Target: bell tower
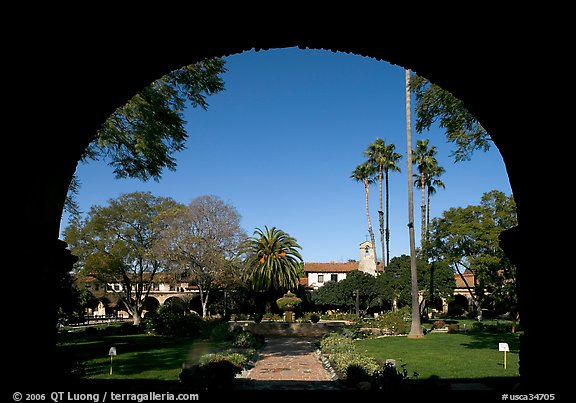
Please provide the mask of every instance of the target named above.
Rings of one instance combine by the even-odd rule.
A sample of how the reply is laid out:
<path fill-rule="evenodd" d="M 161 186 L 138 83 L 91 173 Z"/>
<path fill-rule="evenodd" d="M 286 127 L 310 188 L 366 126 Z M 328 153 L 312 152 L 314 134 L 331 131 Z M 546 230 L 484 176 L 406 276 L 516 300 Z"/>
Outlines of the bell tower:
<path fill-rule="evenodd" d="M 374 258 L 374 249 L 372 243 L 369 241 L 365 241 L 360 244 L 360 257 L 358 270 L 365 272 L 374 276 L 376 275 L 376 266 Z"/>

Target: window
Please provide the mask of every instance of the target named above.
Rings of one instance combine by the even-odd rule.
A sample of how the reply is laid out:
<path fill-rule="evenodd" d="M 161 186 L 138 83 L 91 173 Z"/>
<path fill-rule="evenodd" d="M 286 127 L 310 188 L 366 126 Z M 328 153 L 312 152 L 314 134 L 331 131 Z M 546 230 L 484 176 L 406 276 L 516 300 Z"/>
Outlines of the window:
<path fill-rule="evenodd" d="M 365 252 L 364 254 L 366 257 L 369 256 L 370 247 L 367 244 L 365 247 Z"/>
<path fill-rule="evenodd" d="M 120 291 L 120 285 L 118 284 L 114 284 L 114 290 L 116 291 Z"/>
<path fill-rule="evenodd" d="M 319 283 L 323 283 L 324 281 L 324 275 L 322 274 L 318 274 L 318 281 Z"/>
<path fill-rule="evenodd" d="M 338 275 L 336 274 L 331 274 L 331 280 L 329 281 L 337 282 L 338 280 Z"/>

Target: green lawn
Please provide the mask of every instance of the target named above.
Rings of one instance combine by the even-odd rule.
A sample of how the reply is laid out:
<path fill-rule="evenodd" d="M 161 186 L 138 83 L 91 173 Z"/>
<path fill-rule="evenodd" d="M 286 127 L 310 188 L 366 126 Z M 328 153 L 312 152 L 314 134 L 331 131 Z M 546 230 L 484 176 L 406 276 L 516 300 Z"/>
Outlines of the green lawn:
<path fill-rule="evenodd" d="M 434 376 L 443 379 L 464 378 L 462 379 L 501 377 L 518 377 L 518 351 L 519 347 L 518 334 L 502 333 L 429 333 L 422 339 L 409 339 L 404 336 L 360 340 L 356 343 L 369 354 L 380 360 L 395 359 L 398 366 L 405 364 L 411 378 L 414 371 L 419 374 L 418 379 L 427 379 Z M 511 351 L 507 353 L 507 368 L 504 370 L 504 353 L 499 351 L 498 347 L 500 342 L 507 342 Z"/>
<path fill-rule="evenodd" d="M 221 343 L 213 343 L 185 338 L 178 338 L 142 334 L 136 335 L 79 334 L 66 334 L 60 337 L 60 348 L 62 352 L 72 355 L 76 361 L 83 362 L 85 367 L 85 378 L 92 379 L 144 379 L 170 381 L 177 381 L 184 361 L 193 361 L 203 354 L 216 351 L 221 347 Z M 117 354 L 112 361 L 113 374 L 109 375 L 110 365 L 109 349 L 113 346 L 117 348 Z"/>

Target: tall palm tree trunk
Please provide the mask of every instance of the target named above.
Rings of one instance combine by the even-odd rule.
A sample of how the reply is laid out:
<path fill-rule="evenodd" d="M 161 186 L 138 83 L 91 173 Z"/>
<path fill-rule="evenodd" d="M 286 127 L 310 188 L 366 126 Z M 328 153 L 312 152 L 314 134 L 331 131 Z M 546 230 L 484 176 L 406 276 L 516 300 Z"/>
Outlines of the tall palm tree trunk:
<path fill-rule="evenodd" d="M 369 234 L 371 239 L 373 251 L 374 251 L 374 258 L 376 265 L 377 263 L 377 256 L 375 247 L 375 239 L 372 227 L 371 222 L 369 211 L 369 184 L 368 179 L 364 179 L 365 191 L 365 198 L 366 212 L 368 227 Z"/>
<path fill-rule="evenodd" d="M 424 252 L 424 248 L 426 237 L 426 208 L 425 195 L 426 191 L 425 178 L 425 172 L 421 172 L 421 247 Z"/>
<path fill-rule="evenodd" d="M 428 187 L 427 194 L 427 200 L 426 219 L 426 239 L 428 239 L 428 233 L 430 222 L 430 214 L 431 198 L 431 194 L 430 187 Z"/>
<path fill-rule="evenodd" d="M 389 242 L 390 238 L 389 223 L 389 179 L 388 170 L 385 170 L 385 176 L 386 198 L 386 202 L 385 200 L 386 206 L 385 205 L 386 211 L 386 227 L 385 231 L 386 243 L 386 265 L 388 265 L 390 260 L 390 253 Z"/>
<path fill-rule="evenodd" d="M 379 218 L 380 240 L 381 240 L 382 262 L 383 267 L 387 266 L 386 265 L 385 243 L 384 215 L 383 208 L 382 191 L 383 193 L 383 171 L 380 165 L 379 174 Z"/>
<path fill-rule="evenodd" d="M 422 338 L 424 335 L 421 326 L 419 306 L 419 291 L 417 275 L 414 227 L 414 211 L 412 161 L 412 142 L 410 92 L 410 70 L 407 69 L 405 73 L 406 85 L 406 131 L 407 147 L 408 181 L 408 220 L 410 247 L 411 275 L 412 313 L 411 329 L 407 338 Z"/>

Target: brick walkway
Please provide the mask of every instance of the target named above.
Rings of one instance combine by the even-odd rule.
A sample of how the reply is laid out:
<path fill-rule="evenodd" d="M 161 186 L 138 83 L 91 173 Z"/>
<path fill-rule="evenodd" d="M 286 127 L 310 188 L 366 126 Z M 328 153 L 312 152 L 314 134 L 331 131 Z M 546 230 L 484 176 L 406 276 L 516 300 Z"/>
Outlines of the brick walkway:
<path fill-rule="evenodd" d="M 254 367 L 238 379 L 238 384 L 241 389 L 264 389 L 321 390 L 338 389 L 337 383 L 333 381 L 333 377 L 321 361 L 313 344 L 314 340 L 302 337 L 275 337 L 266 339 L 266 344 L 260 352 Z"/>

